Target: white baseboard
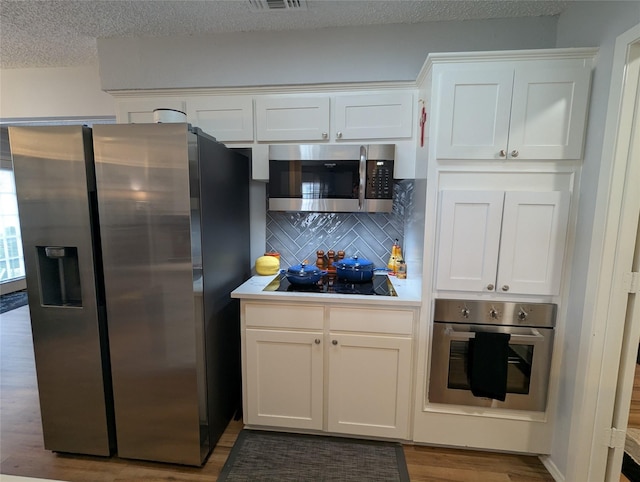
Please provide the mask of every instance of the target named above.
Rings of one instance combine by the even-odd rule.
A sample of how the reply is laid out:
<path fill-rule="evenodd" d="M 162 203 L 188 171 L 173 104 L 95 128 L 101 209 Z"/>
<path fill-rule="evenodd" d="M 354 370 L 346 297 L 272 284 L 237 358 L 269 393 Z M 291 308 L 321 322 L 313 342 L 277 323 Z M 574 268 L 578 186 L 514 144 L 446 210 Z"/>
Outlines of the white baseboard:
<path fill-rule="evenodd" d="M 547 455 L 538 457 L 545 467 L 549 472 L 556 482 L 565 482 L 565 476 L 558 468 L 553 461 L 550 456 Z"/>

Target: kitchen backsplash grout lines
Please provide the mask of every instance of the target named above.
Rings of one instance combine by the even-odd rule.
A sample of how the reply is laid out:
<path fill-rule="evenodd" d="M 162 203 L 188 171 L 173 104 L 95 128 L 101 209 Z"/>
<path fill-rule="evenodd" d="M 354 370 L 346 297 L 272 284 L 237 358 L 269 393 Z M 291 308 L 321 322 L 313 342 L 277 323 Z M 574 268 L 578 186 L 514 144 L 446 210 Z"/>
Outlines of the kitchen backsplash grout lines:
<path fill-rule="evenodd" d="M 402 247 L 404 239 L 404 217 L 411 207 L 413 192 L 413 182 L 409 181 L 394 182 L 394 200 L 392 213 L 327 213 L 305 212 L 267 212 L 266 241 L 266 251 L 276 251 L 280 253 L 281 265 L 283 269 L 306 260 L 311 264 L 315 263 L 317 250 L 344 250 L 347 258 L 356 255 L 374 262 L 375 267 L 385 267 L 394 241 L 398 239 Z"/>

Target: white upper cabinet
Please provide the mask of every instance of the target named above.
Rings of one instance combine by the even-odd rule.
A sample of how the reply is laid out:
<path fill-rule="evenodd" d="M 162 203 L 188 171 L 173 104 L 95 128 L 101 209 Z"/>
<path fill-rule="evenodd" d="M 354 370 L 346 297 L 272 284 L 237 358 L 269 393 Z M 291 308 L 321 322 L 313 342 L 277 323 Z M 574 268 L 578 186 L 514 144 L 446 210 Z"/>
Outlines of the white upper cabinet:
<path fill-rule="evenodd" d="M 330 108 L 330 98 L 313 96 L 258 96 L 256 100 L 256 128 L 258 141 L 319 141 L 328 140 L 330 124 L 329 120 Z"/>
<path fill-rule="evenodd" d="M 253 96 L 203 96 L 187 98 L 186 105 L 188 122 L 198 127 L 221 142 L 252 142 L 254 138 L 253 123 Z"/>
<path fill-rule="evenodd" d="M 411 138 L 413 134 L 413 92 L 370 92 L 355 94 L 339 94 L 323 96 L 311 95 L 260 96 L 256 97 L 256 124 L 258 141 L 342 141 L 378 139 L 404 139 Z M 331 109 L 334 113 L 332 121 Z"/>
<path fill-rule="evenodd" d="M 118 123 L 154 123 L 154 109 L 171 109 L 184 112 L 186 108 L 184 100 L 180 99 L 161 97 L 155 98 L 135 99 L 127 100 L 129 99 L 118 100 L 116 108 L 116 119 Z"/>
<path fill-rule="evenodd" d="M 437 102 L 439 106 L 437 115 L 436 154 L 437 159 L 491 159 L 556 160 L 581 158 L 587 111 L 591 66 L 583 60 L 557 60 L 544 60 L 471 62 L 438 65 L 434 72 L 437 84 Z"/>
<path fill-rule="evenodd" d="M 442 192 L 439 218 L 440 230 L 436 284 L 437 290 L 446 290 L 480 292 L 495 292 L 534 295 L 558 295 L 560 289 L 569 211 L 569 192 L 563 191 L 536 192 L 504 191 L 459 191 L 451 190 Z"/>
<path fill-rule="evenodd" d="M 332 89 L 301 93 L 285 87 L 280 91 L 269 93 L 249 88 L 228 92 L 223 89 L 211 89 L 204 91 L 182 91 L 182 97 L 169 96 L 164 93 L 146 93 L 144 97 L 132 98 L 130 94 L 117 100 L 117 121 L 123 123 L 154 123 L 153 109 L 162 108 L 178 110 L 186 113 L 188 122 L 223 143 L 252 148 L 252 176 L 254 180 L 268 181 L 268 150 L 264 146 L 278 142 L 299 144 L 316 143 L 392 143 L 396 145 L 394 177 L 398 179 L 416 178 L 416 162 L 414 105 L 418 89 L 336 90 Z"/>
<path fill-rule="evenodd" d="M 437 123 L 438 130 L 436 147 L 438 159 L 487 159 L 498 158 L 501 150 L 506 152 L 507 147 L 513 82 L 513 69 L 489 69 L 477 67 L 466 70 L 443 71 L 440 78 L 441 85 L 438 100 L 440 107 L 440 113 Z"/>
<path fill-rule="evenodd" d="M 412 136 L 413 128 L 413 94 L 409 92 L 396 92 L 381 94 L 339 95 L 335 96 L 335 136 L 337 140 L 408 138 Z"/>
<path fill-rule="evenodd" d="M 548 66 L 543 61 L 534 65 L 523 65 L 515 70 L 511 116 L 507 156 L 512 158 L 533 159 L 578 159 L 582 158 L 583 141 L 586 122 L 591 69 L 583 66 L 571 67 Z"/>

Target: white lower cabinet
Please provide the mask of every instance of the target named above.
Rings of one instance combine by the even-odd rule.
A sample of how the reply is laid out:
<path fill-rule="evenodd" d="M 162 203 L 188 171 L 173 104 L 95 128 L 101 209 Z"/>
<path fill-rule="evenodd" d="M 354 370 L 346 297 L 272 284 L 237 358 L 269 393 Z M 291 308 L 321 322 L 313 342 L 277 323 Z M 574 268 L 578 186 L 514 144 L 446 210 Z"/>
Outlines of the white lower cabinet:
<path fill-rule="evenodd" d="M 337 433 L 379 436 L 394 438 L 406 438 L 408 432 L 409 399 L 410 395 L 411 339 L 399 337 L 340 334 L 330 334 L 328 386 L 328 431 Z"/>
<path fill-rule="evenodd" d="M 250 425 L 327 431 L 333 433 L 402 439 L 408 439 L 412 375 L 412 338 L 415 310 L 344 308 L 333 305 L 315 306 L 292 304 L 243 302 L 243 324 L 242 337 L 245 422 Z M 322 326 L 318 329 L 319 316 L 322 316 Z"/>
<path fill-rule="evenodd" d="M 322 332 L 296 332 L 281 330 L 246 329 L 246 378 L 248 410 L 246 416 L 249 424 L 321 430 L 323 422 L 322 416 L 323 386 L 323 363 Z"/>

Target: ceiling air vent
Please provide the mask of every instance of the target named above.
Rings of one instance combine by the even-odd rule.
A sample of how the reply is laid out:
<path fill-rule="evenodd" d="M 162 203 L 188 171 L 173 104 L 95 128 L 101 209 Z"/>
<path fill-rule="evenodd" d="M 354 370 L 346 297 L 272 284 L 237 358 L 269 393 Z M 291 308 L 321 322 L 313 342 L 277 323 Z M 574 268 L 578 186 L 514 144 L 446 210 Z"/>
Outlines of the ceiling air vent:
<path fill-rule="evenodd" d="M 277 10 L 306 10 L 307 8 L 306 0 L 249 0 L 250 9 L 254 11 Z"/>

